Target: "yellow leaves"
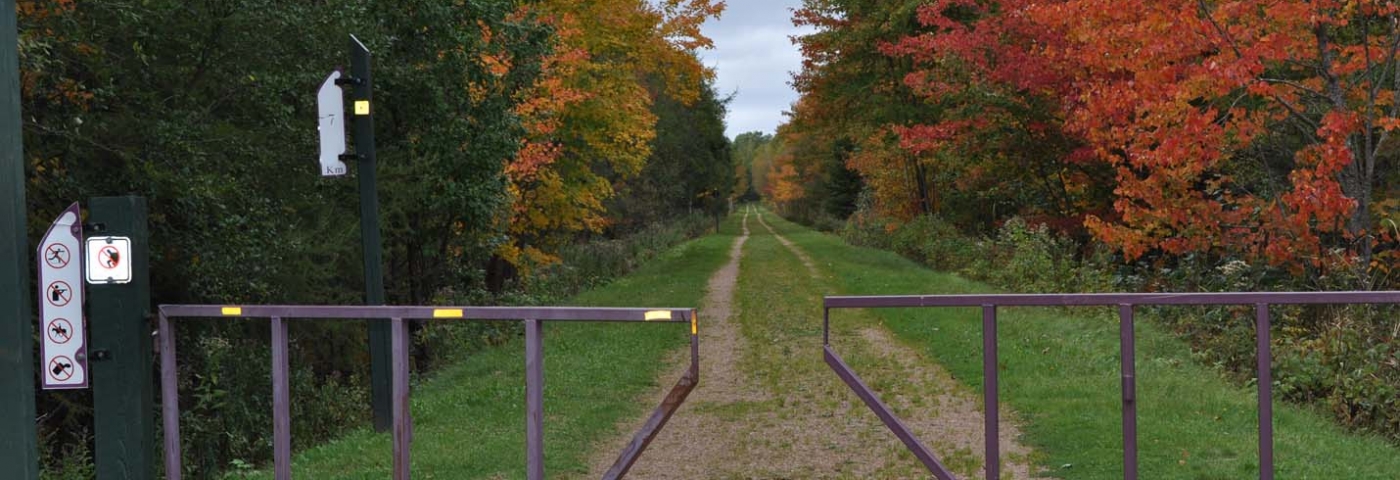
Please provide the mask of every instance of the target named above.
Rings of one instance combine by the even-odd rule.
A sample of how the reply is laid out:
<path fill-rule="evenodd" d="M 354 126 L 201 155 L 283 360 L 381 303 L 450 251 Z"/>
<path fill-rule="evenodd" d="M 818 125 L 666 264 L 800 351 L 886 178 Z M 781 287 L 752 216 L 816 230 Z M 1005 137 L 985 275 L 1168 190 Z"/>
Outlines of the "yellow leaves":
<path fill-rule="evenodd" d="M 772 185 L 770 198 L 775 202 L 781 204 L 789 203 L 804 197 L 805 193 L 796 168 L 791 163 L 791 155 L 785 155 L 779 159 L 779 163 L 775 163 L 774 168 L 769 174 L 769 181 Z"/>
<path fill-rule="evenodd" d="M 543 62 L 541 75 L 519 101 L 516 110 L 528 134 L 516 156 L 505 168 L 515 200 L 508 229 L 515 242 L 497 253 L 515 266 L 544 265 L 556 260 L 549 252 L 581 231 L 603 231 L 610 223 L 605 202 L 616 193 L 611 180 L 599 172 L 607 172 L 619 182 L 640 175 L 651 153 L 651 144 L 656 135 L 651 93 L 644 82 L 650 78 L 660 78 L 668 94 L 688 102 L 697 98 L 703 81 L 713 76 L 690 51 L 712 45 L 700 32 L 700 25 L 723 10 L 723 3 L 710 0 L 668 0 L 655 5 L 647 0 L 601 0 L 583 3 L 572 0 L 544 0 L 521 8 L 519 19 L 534 15 L 555 29 L 553 52 Z M 497 77 L 513 68 L 508 59 L 486 55 L 479 60 Z M 486 26 L 480 26 L 488 42 L 493 34 Z"/>

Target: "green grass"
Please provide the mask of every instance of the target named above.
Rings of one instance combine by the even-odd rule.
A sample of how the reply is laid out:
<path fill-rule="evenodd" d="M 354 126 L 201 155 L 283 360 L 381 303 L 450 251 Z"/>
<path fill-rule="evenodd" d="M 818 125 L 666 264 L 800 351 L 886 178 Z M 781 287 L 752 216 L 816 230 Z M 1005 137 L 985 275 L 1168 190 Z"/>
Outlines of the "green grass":
<path fill-rule="evenodd" d="M 829 278 L 813 278 L 805 265 L 760 224 L 755 214 L 749 220 L 752 235 L 746 245 L 735 295 L 736 321 L 747 344 L 739 365 L 772 399 L 758 403 L 744 403 L 747 423 L 734 433 L 734 448 L 742 452 L 756 452 L 753 457 L 797 460 L 791 465 L 765 465 L 757 461 L 720 478 L 881 478 L 919 478 L 921 466 L 850 392 L 849 388 L 832 373 L 822 359 L 821 297 L 833 280 Z M 918 384 L 905 381 L 909 372 L 872 351 L 864 341 L 849 341 L 843 348 L 848 360 L 868 367 L 863 372 L 866 382 L 887 386 L 886 392 L 911 398 L 933 397 L 937 392 L 923 391 Z M 877 321 L 873 315 L 857 315 L 833 328 L 833 334 L 852 339 Z M 804 430 L 831 429 L 831 432 L 813 432 L 788 438 L 772 434 L 796 427 Z M 951 468 L 960 474 L 971 473 L 980 463 L 975 460 L 971 463 L 956 461 Z M 834 418 L 861 416 L 869 419 L 864 429 Z M 800 455 L 821 451 L 824 458 L 802 461 Z M 939 442 L 930 447 L 940 451 L 957 452 Z"/>
<path fill-rule="evenodd" d="M 1052 476 L 1076 479 L 1121 479 L 1121 436 L 1117 321 L 1106 308 L 1094 309 L 1002 309 L 999 338 L 1002 400 L 1020 414 L 1027 443 L 1038 450 Z M 1137 355 L 1141 478 L 1204 480 L 1258 478 L 1256 404 L 1254 389 L 1232 385 L 1217 372 L 1192 361 L 1187 346 L 1150 322 L 1139 322 Z M 1275 407 L 1277 479 L 1400 479 L 1400 449 L 1380 438 L 1346 433 L 1323 415 L 1298 406 L 1280 404 Z M 811 231 L 768 214 L 766 218 L 779 232 L 805 249 L 838 285 L 839 294 L 866 295 L 964 293 L 995 293 L 991 288 L 952 275 L 931 271 L 893 253 L 849 246 L 836 237 Z M 980 309 L 900 309 L 875 312 L 899 338 L 919 348 L 950 369 L 956 378 L 981 391 Z M 852 320 L 857 312 L 833 311 L 833 323 Z"/>
<path fill-rule="evenodd" d="M 555 324 L 547 324 L 544 344 L 546 371 L 545 409 L 546 465 L 550 476 L 587 472 L 591 444 L 613 434 L 618 421 L 638 417 L 654 406 L 638 400 L 661 388 L 656 381 L 669 353 L 688 346 L 688 329 L 681 325 L 611 324 Z M 518 341 L 480 353 L 457 365 L 446 368 L 414 386 L 411 403 L 415 428 L 411 462 L 415 479 L 524 478 L 524 375 L 523 342 Z M 737 218 L 730 218 L 720 233 L 686 243 L 655 259 L 635 273 L 574 298 L 567 304 L 584 306 L 699 307 L 708 279 L 725 261 L 737 229 Z M 292 471 L 297 478 L 388 479 L 392 461 L 389 435 L 360 430 L 328 444 L 297 453 Z M 271 478 L 269 472 L 250 473 L 249 478 Z"/>

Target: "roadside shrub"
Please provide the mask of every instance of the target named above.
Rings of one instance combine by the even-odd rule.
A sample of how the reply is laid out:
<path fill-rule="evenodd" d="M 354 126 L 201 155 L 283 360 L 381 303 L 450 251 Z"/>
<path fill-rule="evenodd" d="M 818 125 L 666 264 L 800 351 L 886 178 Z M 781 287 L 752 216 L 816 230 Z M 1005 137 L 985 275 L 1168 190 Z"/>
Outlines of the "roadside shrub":
<path fill-rule="evenodd" d="M 96 473 L 91 450 L 93 439 L 86 427 L 79 427 L 73 435 L 78 441 L 56 445 L 53 430 L 39 430 L 39 444 L 48 448 L 53 448 L 62 454 L 44 458 L 44 464 L 39 476 L 39 480 L 89 480 L 96 477 Z"/>
<path fill-rule="evenodd" d="M 1020 218 L 1012 218 L 1004 223 L 998 230 L 995 238 L 981 243 L 986 253 L 978 256 L 976 261 L 968 268 L 961 270 L 966 275 L 1013 291 L 1038 293 L 1053 292 L 1077 292 L 1088 291 L 1086 287 L 1092 287 L 1080 283 L 1080 266 L 1075 259 L 1076 246 L 1071 240 L 1054 235 L 1045 225 L 1030 225 Z"/>
<path fill-rule="evenodd" d="M 1380 433 L 1400 441 L 1400 359 L 1400 351 L 1396 339 L 1400 329 L 1395 309 L 1364 306 L 1352 306 L 1348 308 L 1330 308 L 1318 318 L 1324 321 L 1311 330 L 1295 327 L 1286 327 L 1277 342 L 1275 350 L 1275 368 L 1280 395 L 1290 400 L 1318 405 L 1331 413 L 1343 424 L 1359 430 Z"/>
<path fill-rule="evenodd" d="M 1400 440 L 1400 350 L 1400 310 L 1389 306 L 1275 306 L 1270 307 L 1273 328 L 1274 378 L 1279 398 L 1316 407 L 1330 413 L 1343 426 Z M 1345 291 L 1364 284 L 1366 273 L 1360 266 L 1335 261 L 1327 272 L 1306 283 L 1266 265 L 1252 265 L 1238 259 L 1210 260 L 1190 256 L 1179 258 L 1171 268 L 1158 267 L 1154 284 L 1161 289 L 1175 291 Z M 1191 344 L 1198 359 L 1218 367 L 1242 383 L 1255 379 L 1255 312 L 1253 306 L 1232 306 L 1220 308 L 1187 308 L 1159 309 L 1158 318 Z"/>
<path fill-rule="evenodd" d="M 968 267 L 980 260 L 981 252 L 974 241 L 964 236 L 951 224 L 935 217 L 922 216 L 903 225 L 893 232 L 890 245 L 894 251 L 938 270 L 957 271 Z"/>
<path fill-rule="evenodd" d="M 558 302 L 627 274 L 674 246 L 707 233 L 713 228 L 713 218 L 700 212 L 668 222 L 648 225 L 620 238 L 598 240 L 570 245 L 561 250 L 559 263 L 535 270 L 527 277 L 519 279 L 506 291 L 494 296 L 483 290 L 445 290 L 433 301 L 438 304 L 479 305 L 487 304 L 510 305 L 544 305 Z M 424 322 L 414 326 L 415 370 L 422 372 L 434 370 L 440 366 L 464 360 L 481 349 L 503 344 L 523 334 L 521 324 L 505 322 Z"/>
<path fill-rule="evenodd" d="M 181 378 L 180 390 L 190 394 L 181 411 L 181 436 L 186 472 L 192 478 L 216 478 L 218 472 L 252 466 L 271 458 L 271 424 L 270 344 L 250 332 L 238 336 L 233 330 L 268 329 L 261 321 L 257 326 L 245 324 L 217 328 L 213 334 L 189 340 L 185 345 L 204 354 L 182 366 L 181 371 L 194 373 Z M 289 379 L 292 397 L 301 400 L 292 402 L 293 436 L 299 445 L 316 444 L 340 434 L 350 427 L 367 421 L 369 412 L 367 391 L 359 379 L 317 372 L 307 357 L 315 343 L 307 340 L 317 337 L 305 335 L 301 325 L 293 324 L 289 348 L 291 368 Z"/>
<path fill-rule="evenodd" d="M 693 213 L 669 222 L 648 225 L 621 238 L 596 240 L 567 246 L 560 252 L 560 262 L 537 270 L 529 277 L 521 279 L 516 289 L 538 300 L 549 301 L 567 298 L 627 274 L 670 248 L 711 231 L 714 225 L 714 219 L 702 213 Z"/>
<path fill-rule="evenodd" d="M 893 223 L 857 213 L 840 231 L 848 243 L 893 251 L 935 269 L 950 271 L 1012 291 L 1029 293 L 1135 291 L 1196 292 L 1263 291 L 1342 291 L 1371 286 L 1365 269 L 1338 258 L 1328 263 L 1327 272 L 1305 283 L 1287 272 L 1264 265 L 1253 265 L 1237 259 L 1190 255 L 1155 258 L 1127 266 L 1108 249 L 1095 245 L 1083 246 L 1044 227 L 1015 218 L 1006 221 L 992 238 L 972 240 L 948 223 L 932 217 L 922 217 L 892 228 Z M 1270 306 L 1274 329 L 1274 375 L 1279 399 L 1315 406 L 1332 414 L 1343 426 L 1400 440 L 1400 308 L 1371 306 L 1274 306 Z M 1216 307 L 1156 307 L 1143 310 L 1190 344 L 1195 358 L 1243 384 L 1254 380 L 1256 363 L 1254 306 Z"/>

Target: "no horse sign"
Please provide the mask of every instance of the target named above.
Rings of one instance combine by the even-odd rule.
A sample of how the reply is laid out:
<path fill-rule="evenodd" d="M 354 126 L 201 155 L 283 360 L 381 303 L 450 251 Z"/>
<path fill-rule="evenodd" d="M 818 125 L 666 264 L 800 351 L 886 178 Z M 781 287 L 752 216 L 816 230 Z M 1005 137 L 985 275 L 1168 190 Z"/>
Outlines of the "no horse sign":
<path fill-rule="evenodd" d="M 126 237 L 92 237 L 87 240 L 86 254 L 87 276 L 88 283 L 104 284 L 121 284 L 128 283 L 132 280 L 131 255 L 131 240 Z"/>
<path fill-rule="evenodd" d="M 79 204 L 73 203 L 52 224 L 37 249 L 40 292 L 40 310 L 43 332 L 41 339 L 41 354 L 43 358 L 42 385 L 44 389 L 74 389 L 88 387 L 83 308 L 84 293 L 80 263 L 74 260 L 80 253 L 82 232 Z"/>

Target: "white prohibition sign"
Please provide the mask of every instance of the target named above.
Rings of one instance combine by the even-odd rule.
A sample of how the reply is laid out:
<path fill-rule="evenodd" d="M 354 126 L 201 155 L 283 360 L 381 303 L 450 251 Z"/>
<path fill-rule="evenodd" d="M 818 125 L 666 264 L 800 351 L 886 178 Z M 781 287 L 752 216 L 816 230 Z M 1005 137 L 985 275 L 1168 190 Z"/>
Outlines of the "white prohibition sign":
<path fill-rule="evenodd" d="M 92 237 L 87 240 L 86 255 L 86 279 L 88 283 L 103 284 L 120 284 L 129 283 L 132 277 L 131 258 L 131 240 L 127 237 Z"/>
<path fill-rule="evenodd" d="M 42 364 L 45 373 L 41 377 L 42 389 L 79 389 L 88 387 L 86 342 L 83 312 L 84 297 L 83 268 L 77 257 L 83 256 L 82 230 L 79 204 L 73 203 L 53 222 L 36 249 L 36 263 L 38 270 L 40 324 L 44 330 L 40 336 Z"/>

